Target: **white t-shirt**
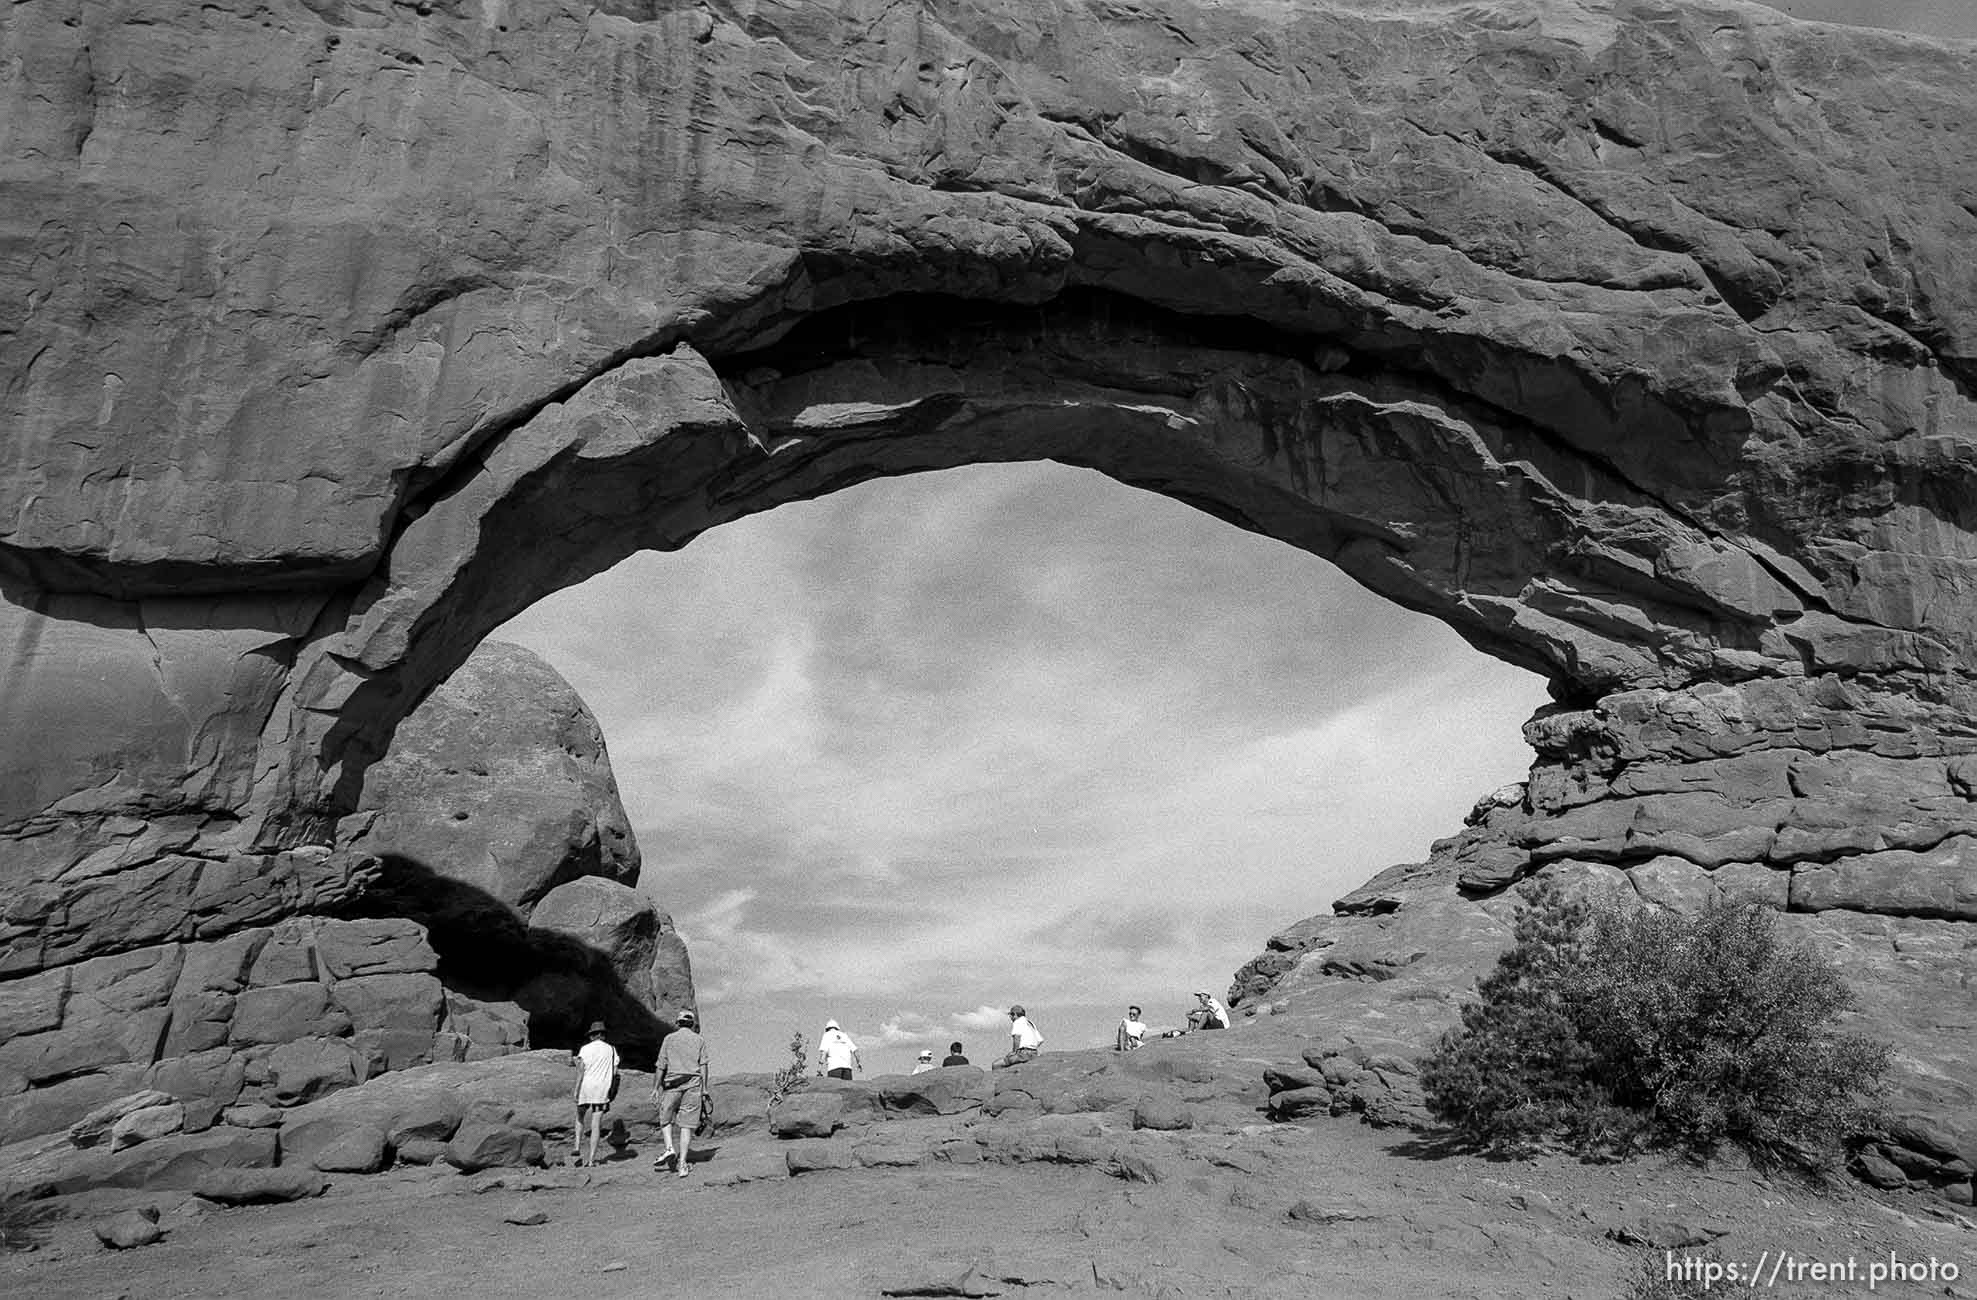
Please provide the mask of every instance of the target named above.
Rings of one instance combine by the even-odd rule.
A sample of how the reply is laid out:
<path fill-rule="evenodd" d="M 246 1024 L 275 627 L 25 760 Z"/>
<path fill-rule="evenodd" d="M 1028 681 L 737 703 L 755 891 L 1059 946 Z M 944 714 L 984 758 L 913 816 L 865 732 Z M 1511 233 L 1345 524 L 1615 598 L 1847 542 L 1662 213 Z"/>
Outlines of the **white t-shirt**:
<path fill-rule="evenodd" d="M 1131 1050 L 1138 1047 L 1142 1042 L 1148 1030 L 1148 1026 L 1144 1022 L 1128 1019 L 1123 1019 L 1121 1025 L 1127 1050 Z"/>
<path fill-rule="evenodd" d="M 618 1067 L 619 1055 L 612 1046 L 600 1039 L 586 1042 L 576 1053 L 581 1072 L 576 1103 L 586 1105 L 603 1105 L 609 1103 L 611 1084 Z"/>
<path fill-rule="evenodd" d="M 1226 1029 L 1231 1023 L 1228 1011 L 1220 1001 L 1211 995 L 1206 1000 L 1205 1005 L 1210 1014 L 1212 1021 L 1219 1024 Z"/>
<path fill-rule="evenodd" d="M 821 1038 L 818 1049 L 826 1070 L 853 1068 L 855 1054 L 857 1050 L 855 1043 L 842 1030 L 825 1030 Z"/>
<path fill-rule="evenodd" d="M 1011 1032 L 1015 1046 L 1019 1049 L 1039 1049 L 1044 1038 L 1026 1015 L 1017 1018 L 1011 1022 Z"/>
<path fill-rule="evenodd" d="M 938 1067 L 930 1060 L 921 1060 L 916 1063 L 911 1073 L 916 1075 L 919 1073 L 929 1071 Z"/>

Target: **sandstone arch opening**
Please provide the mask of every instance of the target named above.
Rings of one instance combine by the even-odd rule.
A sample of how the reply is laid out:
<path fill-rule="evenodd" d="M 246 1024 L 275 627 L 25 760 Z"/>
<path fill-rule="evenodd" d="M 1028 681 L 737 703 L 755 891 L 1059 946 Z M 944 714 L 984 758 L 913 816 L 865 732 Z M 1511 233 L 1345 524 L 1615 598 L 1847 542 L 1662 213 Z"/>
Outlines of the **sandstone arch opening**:
<path fill-rule="evenodd" d="M 1489 788 L 1520 778 L 1530 759 L 1518 727 L 1544 697 L 1537 678 L 1479 656 L 1441 628 L 1361 590 L 1320 561 L 1087 472 L 1035 464 L 979 467 L 872 483 L 724 526 L 676 554 L 642 556 L 544 601 L 494 634 L 530 647 L 575 684 L 599 718 L 644 859 L 644 883 L 693 949 L 695 985 L 736 1069 L 777 1068 L 789 1030 L 833 1016 L 887 1033 L 867 1046 L 868 1067 L 908 1066 L 913 1047 L 992 1039 L 947 1017 L 1011 995 L 1048 1008 L 1058 1045 L 1101 1041 L 1121 1004 L 1136 999 L 1174 1020 L 1204 980 L 1219 990 L 1265 935 L 1344 894 L 1390 862 L 1417 859 Z"/>
<path fill-rule="evenodd" d="M 227 1050 L 242 953 L 260 943 L 275 990 L 311 961 L 362 954 L 328 918 L 367 887 L 345 818 L 400 719 L 497 625 L 541 595 L 643 548 L 673 549 L 727 520 L 877 476 L 996 460 L 1058 459 L 1164 492 L 1333 560 L 1359 581 L 1557 684 L 1522 802 L 1485 810 L 1427 864 L 1349 896 L 1347 925 L 1301 927 L 1267 957 L 1277 975 L 1455 990 L 1471 970 L 1422 962 L 1524 875 L 1565 870 L 1656 900 L 1728 893 L 1765 900 L 1849 959 L 1909 1055 L 1910 1163 L 1968 1195 L 1972 1086 L 1968 926 L 1977 915 L 1973 454 L 1973 80 L 1965 48 L 1787 21 L 1747 5 L 1545 0 L 1524 7 L 1312 5 L 893 5 L 875 21 L 845 5 L 537 5 L 490 30 L 474 6 L 284 5 L 282 21 L 202 8 L 213 41 L 74 1 L 14 7 L 4 21 L 22 73 L 0 88 L 19 141 L 10 289 L 30 310 L 3 341 L 8 474 L 0 477 L 0 789 L 6 981 L 20 1008 L 1 1073 L 10 1124 L 168 1069 L 208 1096 L 270 1044 Z M 180 131 L 187 85 L 202 86 L 212 130 Z M 402 123 L 414 147 L 378 148 L 380 120 Z"/>

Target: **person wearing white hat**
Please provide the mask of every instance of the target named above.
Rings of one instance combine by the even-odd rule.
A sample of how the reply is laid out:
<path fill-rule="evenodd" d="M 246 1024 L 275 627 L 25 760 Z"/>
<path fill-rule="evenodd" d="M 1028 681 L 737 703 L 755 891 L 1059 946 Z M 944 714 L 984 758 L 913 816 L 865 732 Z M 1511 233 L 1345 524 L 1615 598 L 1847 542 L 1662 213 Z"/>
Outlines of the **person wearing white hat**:
<path fill-rule="evenodd" d="M 1207 990 L 1197 990 L 1194 994 L 1198 1001 L 1198 1007 L 1189 1012 L 1187 1018 L 1189 1028 L 1200 1030 L 1224 1030 L 1230 1027 L 1229 1014 L 1225 1006 Z"/>
<path fill-rule="evenodd" d="M 835 1018 L 826 1021 L 817 1049 L 819 1074 L 849 1081 L 853 1076 L 854 1069 L 862 1071 L 862 1060 L 855 1042 L 842 1030 Z"/>
<path fill-rule="evenodd" d="M 938 1068 L 934 1063 L 932 1049 L 926 1049 L 919 1052 L 916 1063 L 911 1073 L 916 1074 Z"/>

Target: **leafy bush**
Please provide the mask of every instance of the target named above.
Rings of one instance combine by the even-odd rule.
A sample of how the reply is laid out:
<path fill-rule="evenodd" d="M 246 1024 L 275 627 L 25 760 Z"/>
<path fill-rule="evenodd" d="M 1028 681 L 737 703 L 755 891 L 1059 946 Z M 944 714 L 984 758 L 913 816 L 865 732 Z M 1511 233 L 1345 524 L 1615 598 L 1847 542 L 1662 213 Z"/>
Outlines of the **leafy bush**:
<path fill-rule="evenodd" d="M 1782 940 L 1772 911 L 1713 902 L 1695 916 L 1585 904 L 1545 881 L 1530 891 L 1517 916 L 1513 946 L 1478 987 L 1479 997 L 1422 1068 L 1430 1112 L 1482 1146 L 1516 1149 L 1551 1141 L 1588 1155 L 1619 1155 L 1657 1146 L 1705 1156 L 1725 1141 L 1738 1143 L 1762 1159 L 1819 1164 L 1872 1121 L 1872 1101 L 1889 1059 L 1888 1047 L 1836 1029 L 1833 1021 L 1856 1001 L 1836 970 L 1807 944 Z"/>

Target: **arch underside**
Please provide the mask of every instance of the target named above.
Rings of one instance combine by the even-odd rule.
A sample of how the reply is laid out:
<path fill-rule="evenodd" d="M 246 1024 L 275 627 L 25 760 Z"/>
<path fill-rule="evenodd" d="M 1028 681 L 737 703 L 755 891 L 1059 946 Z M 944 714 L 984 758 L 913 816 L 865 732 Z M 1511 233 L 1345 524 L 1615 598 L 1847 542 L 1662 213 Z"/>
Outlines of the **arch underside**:
<path fill-rule="evenodd" d="M 1548 0 L 1493 6 L 1047 2 L 594 4 L 375 6 L 356 0 L 177 9 L 50 0 L 0 16 L 21 74 L 6 80 L 0 280 L 28 310 L 1 336 L 0 839 L 7 975 L 344 905 L 366 888 L 345 821 L 400 720 L 513 612 L 642 548 L 672 549 L 731 519 L 872 478 L 991 461 L 1046 459 L 1092 468 L 1302 549 L 1550 682 L 1557 703 L 1527 724 L 1533 772 L 1418 863 L 1341 902 L 1384 935 L 1433 926 L 1535 871 L 1575 872 L 1662 901 L 1726 895 L 1859 924 L 1858 951 L 1935 945 L 1930 988 L 1888 1014 L 1946 1042 L 1969 999 L 1967 925 L 1977 918 L 1977 400 L 1977 56 L 1968 48 L 1802 24 L 1732 1 Z M 1942 1048 L 1942 1078 L 1976 1078 L 1960 1045 Z M 1378 942 L 1340 970 L 1385 973 Z"/>

